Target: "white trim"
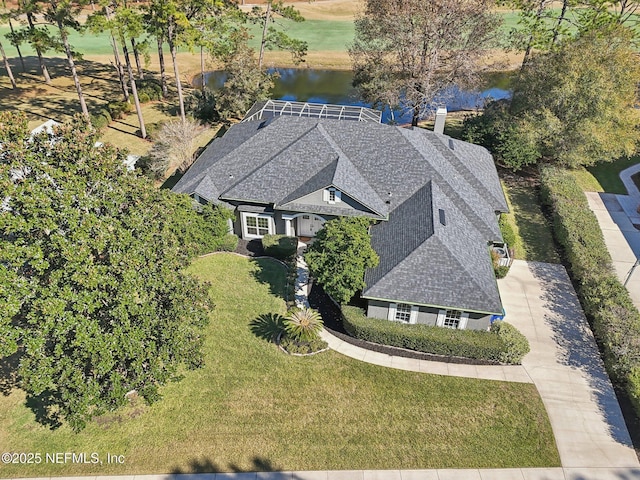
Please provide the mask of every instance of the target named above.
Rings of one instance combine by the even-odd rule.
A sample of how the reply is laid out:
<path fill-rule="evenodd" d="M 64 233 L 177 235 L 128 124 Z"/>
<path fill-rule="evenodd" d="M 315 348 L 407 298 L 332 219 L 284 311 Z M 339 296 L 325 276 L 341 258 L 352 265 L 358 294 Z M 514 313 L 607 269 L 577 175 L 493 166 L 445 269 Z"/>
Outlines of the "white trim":
<path fill-rule="evenodd" d="M 436 325 L 440 327 L 444 327 L 444 323 L 446 316 L 446 310 L 439 310 L 438 313 L 437 318 Z"/>
<path fill-rule="evenodd" d="M 268 234 L 273 234 L 275 230 L 274 223 L 272 215 L 247 212 L 241 212 L 241 218 L 242 232 L 243 238 L 249 238 L 253 239 L 258 238 L 262 238 L 264 235 L 256 234 L 250 234 L 247 229 L 246 218 L 249 217 L 256 218 L 256 224 L 258 218 L 266 218 L 268 221 L 268 227 L 267 225 Z"/>
<path fill-rule="evenodd" d="M 329 188 L 325 188 L 323 191 L 323 201 L 325 202 L 329 202 Z"/>
<path fill-rule="evenodd" d="M 468 312 L 461 312 L 459 326 L 458 324 L 458 329 L 466 329 L 467 324 L 469 316 Z"/>
<path fill-rule="evenodd" d="M 416 324 L 417 322 L 417 320 L 419 308 L 417 305 L 411 305 L 411 310 L 409 323 L 412 324 Z"/>
<path fill-rule="evenodd" d="M 396 311 L 397 307 L 397 303 L 390 303 L 389 306 L 387 319 L 391 321 L 395 321 Z"/>

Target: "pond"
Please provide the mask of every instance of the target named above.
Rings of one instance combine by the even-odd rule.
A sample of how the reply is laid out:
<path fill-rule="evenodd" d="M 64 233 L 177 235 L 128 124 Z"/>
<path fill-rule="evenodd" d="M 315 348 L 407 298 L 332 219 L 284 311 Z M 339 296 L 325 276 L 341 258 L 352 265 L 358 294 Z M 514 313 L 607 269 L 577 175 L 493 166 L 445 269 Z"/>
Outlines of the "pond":
<path fill-rule="evenodd" d="M 352 71 L 282 68 L 269 70 L 278 74 L 271 98 L 284 100 L 331 104 L 362 106 L 370 106 L 359 96 L 357 91 L 352 85 L 353 76 Z M 510 97 L 510 76 L 508 72 L 496 72 L 485 76 L 481 86 L 475 91 L 470 91 L 454 88 L 441 98 L 435 100 L 437 104 L 446 104 L 448 111 L 468 110 L 482 107 L 487 98 L 501 99 Z M 205 73 L 206 85 L 210 88 L 215 89 L 220 88 L 225 80 L 225 72 L 219 71 Z M 411 121 L 411 114 L 401 115 L 401 112 L 394 112 L 393 118 L 400 123 L 406 123 Z M 392 117 L 391 112 L 387 109 L 383 113 L 382 121 L 387 123 Z"/>

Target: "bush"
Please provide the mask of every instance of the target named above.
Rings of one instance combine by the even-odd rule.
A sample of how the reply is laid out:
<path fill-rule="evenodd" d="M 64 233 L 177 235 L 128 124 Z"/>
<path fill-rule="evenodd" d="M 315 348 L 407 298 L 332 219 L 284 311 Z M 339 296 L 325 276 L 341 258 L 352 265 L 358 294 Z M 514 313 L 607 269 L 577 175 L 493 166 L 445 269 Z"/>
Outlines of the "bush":
<path fill-rule="evenodd" d="M 294 255 L 297 251 L 298 245 L 298 241 L 296 237 L 291 237 L 283 235 L 265 235 L 262 239 L 262 243 L 265 254 L 280 259 L 285 259 Z"/>
<path fill-rule="evenodd" d="M 328 344 L 323 340 L 318 338 L 307 342 L 302 342 L 284 335 L 280 342 L 280 346 L 286 350 L 289 354 L 301 354 L 301 355 L 314 353 L 328 348 Z"/>
<path fill-rule="evenodd" d="M 499 320 L 493 323 L 489 332 L 496 334 L 503 341 L 505 348 L 500 357 L 500 361 L 504 363 L 515 364 L 520 364 L 523 358 L 530 350 L 530 346 L 527 339 L 517 328 L 510 324 Z"/>
<path fill-rule="evenodd" d="M 218 240 L 216 244 L 215 250 L 217 251 L 232 252 L 236 250 L 239 241 L 238 236 L 234 234 L 228 233 Z"/>
<path fill-rule="evenodd" d="M 342 306 L 343 324 L 346 331 L 353 337 L 375 343 L 403 348 L 437 355 L 461 357 L 498 362 L 513 363 L 519 363 L 522 357 L 518 355 L 520 344 L 513 339 L 515 346 L 511 346 L 500 336 L 491 332 L 471 330 L 458 330 L 417 324 L 411 325 L 366 317 L 360 308 L 349 306 Z M 509 332 L 506 337 L 510 340 L 517 337 Z M 514 330 L 519 334 L 515 328 L 510 326 Z"/>
<path fill-rule="evenodd" d="M 154 79 L 144 79 L 146 80 L 136 81 L 137 85 L 138 98 L 141 103 L 145 103 L 151 101 L 162 100 L 163 97 L 162 92 L 162 88 L 160 83 Z"/>
<path fill-rule="evenodd" d="M 503 240 L 509 247 L 513 248 L 516 242 L 516 235 L 511 224 L 509 223 L 505 214 L 501 214 L 499 221 L 499 225 Z"/>
<path fill-rule="evenodd" d="M 111 123 L 112 119 L 108 109 L 102 108 L 95 114 L 91 115 L 91 123 L 93 127 L 97 130 L 102 130 L 108 126 Z"/>
<path fill-rule="evenodd" d="M 590 322 L 595 336 L 602 348 L 605 366 L 613 382 L 625 389 L 636 409 L 640 414 L 640 313 L 633 303 L 627 290 L 616 277 L 609 254 L 596 218 L 589 208 L 586 198 L 573 176 L 563 169 L 546 166 L 541 169 L 541 192 L 543 201 L 552 208 L 554 233 L 565 252 L 581 303 Z"/>
<path fill-rule="evenodd" d="M 106 108 L 109 112 L 112 119 L 121 119 L 127 114 L 131 113 L 133 110 L 133 106 L 128 102 L 120 101 L 109 102 Z"/>

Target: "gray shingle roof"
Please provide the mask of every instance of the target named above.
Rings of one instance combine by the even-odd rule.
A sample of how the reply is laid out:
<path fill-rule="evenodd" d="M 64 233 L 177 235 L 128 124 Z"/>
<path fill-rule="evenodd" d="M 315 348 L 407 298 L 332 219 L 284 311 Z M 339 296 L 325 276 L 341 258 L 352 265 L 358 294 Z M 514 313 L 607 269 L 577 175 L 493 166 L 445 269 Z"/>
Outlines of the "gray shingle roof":
<path fill-rule="evenodd" d="M 383 222 L 371 228 L 372 245 L 382 259 L 377 267 L 366 271 L 363 297 L 488 313 L 501 314 L 502 307 L 486 241 L 478 230 L 469 225 L 453 201 L 444 194 L 437 184 L 430 183 L 392 212 L 388 222 Z M 441 210 L 444 214 L 445 225 L 441 224 Z"/>
<path fill-rule="evenodd" d="M 338 204 L 314 206 L 296 200 L 332 185 L 372 211 L 365 216 L 389 219 L 372 228 L 372 241 L 381 258 L 380 266 L 367 272 L 365 295 L 378 298 L 499 313 L 501 308 L 486 242 L 501 238 L 494 211 L 507 211 L 507 206 L 491 156 L 484 148 L 421 129 L 409 129 L 373 123 L 292 117 L 274 117 L 267 122 L 243 122 L 234 126 L 221 138 L 212 143 L 176 185 L 174 191 L 196 194 L 211 201 L 242 202 L 269 205 L 277 209 L 332 215 L 355 214 Z M 448 225 L 439 225 L 439 209 L 444 210 Z"/>

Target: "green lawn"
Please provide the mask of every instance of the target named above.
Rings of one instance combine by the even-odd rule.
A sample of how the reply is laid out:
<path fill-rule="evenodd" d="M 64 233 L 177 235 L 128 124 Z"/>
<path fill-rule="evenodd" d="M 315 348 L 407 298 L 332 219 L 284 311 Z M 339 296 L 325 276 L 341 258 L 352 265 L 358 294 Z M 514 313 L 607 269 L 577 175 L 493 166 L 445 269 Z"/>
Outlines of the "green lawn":
<path fill-rule="evenodd" d="M 611 162 L 603 162 L 591 167 L 586 168 L 589 172 L 601 186 L 601 190 L 594 191 L 604 191 L 610 193 L 622 194 L 626 195 L 628 193 L 619 177 L 619 173 L 627 168 L 640 163 L 640 155 L 636 155 L 629 158 L 624 158 Z"/>
<path fill-rule="evenodd" d="M 508 217 L 518 238 L 515 247 L 515 258 L 531 261 L 537 261 L 551 263 L 561 263 L 560 257 L 555 249 L 551 227 L 541 208 L 536 186 L 514 176 L 510 176 L 504 179 L 504 184 L 510 205 L 511 212 Z"/>
<path fill-rule="evenodd" d="M 3 450 L 23 452 L 98 452 L 103 465 L 64 465 L 2 466 L 2 477 L 152 473 L 188 471 L 232 471 L 286 469 L 354 469 L 524 467 L 560 466 L 559 460 L 547 415 L 534 385 L 474 380 L 414 373 L 374 366 L 330 352 L 306 358 L 288 357 L 270 343 L 252 333 L 249 323 L 261 314 L 284 312 L 282 293 L 284 277 L 283 266 L 268 259 L 253 261 L 230 254 L 219 254 L 196 260 L 189 271 L 210 283 L 216 305 L 207 334 L 205 369 L 185 373 L 182 381 L 163 388 L 164 399 L 150 407 L 139 404 L 99 419 L 77 435 L 65 427 L 52 431 L 34 422 L 34 413 L 24 406 L 24 394 L 19 391 L 0 397 L 0 442 Z M 106 464 L 106 453 L 124 455 L 125 465 Z"/>

